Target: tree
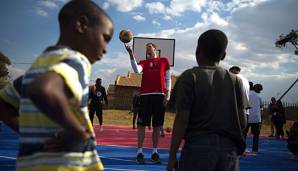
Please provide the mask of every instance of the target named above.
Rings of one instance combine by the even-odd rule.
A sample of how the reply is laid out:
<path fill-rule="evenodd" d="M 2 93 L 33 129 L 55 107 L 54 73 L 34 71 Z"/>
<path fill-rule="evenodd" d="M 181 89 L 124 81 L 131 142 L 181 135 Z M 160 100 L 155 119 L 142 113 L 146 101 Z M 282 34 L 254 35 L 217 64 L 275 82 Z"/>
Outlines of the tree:
<path fill-rule="evenodd" d="M 296 30 L 292 29 L 290 33 L 285 36 L 282 33 L 279 38 L 275 43 L 276 47 L 282 48 L 285 47 L 288 42 L 289 42 L 296 48 L 295 53 L 297 56 L 298 54 L 298 30 Z"/>

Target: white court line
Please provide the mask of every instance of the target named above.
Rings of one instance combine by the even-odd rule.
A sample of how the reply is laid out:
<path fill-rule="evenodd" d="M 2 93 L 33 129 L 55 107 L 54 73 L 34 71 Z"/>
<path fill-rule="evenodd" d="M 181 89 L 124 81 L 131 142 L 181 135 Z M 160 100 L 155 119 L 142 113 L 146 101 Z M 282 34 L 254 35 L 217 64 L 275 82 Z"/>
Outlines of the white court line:
<path fill-rule="evenodd" d="M 134 160 L 130 160 L 117 158 L 110 157 L 98 156 L 101 158 L 110 159 L 111 160 L 115 160 L 127 162 L 137 163 L 137 164 L 139 163 Z M 167 165 L 168 162 L 161 162 L 163 163 L 159 164 L 160 165 Z M 149 161 L 145 161 L 145 163 L 152 163 L 153 165 L 153 162 Z"/>
<path fill-rule="evenodd" d="M 108 168 L 104 167 L 104 170 L 109 170 L 122 171 L 149 171 L 147 170 L 138 170 L 126 169 L 122 169 L 112 168 Z"/>
<path fill-rule="evenodd" d="M 133 160 L 129 160 L 117 158 L 109 157 L 99 156 L 100 158 L 104 158 L 108 159 L 121 161 L 130 162 L 137 163 L 137 162 Z"/>
<path fill-rule="evenodd" d="M 0 156 L 0 158 L 11 159 L 12 160 L 16 160 L 16 158 L 5 156 Z"/>
<path fill-rule="evenodd" d="M 99 156 L 100 158 L 104 158 L 108 159 L 122 161 L 129 162 L 138 163 L 136 161 L 132 160 L 128 160 L 124 159 L 116 158 L 109 157 Z M 4 156 L 0 156 L 0 158 L 11 159 L 12 160 L 16 160 L 16 158 L 12 157 Z"/>
<path fill-rule="evenodd" d="M 100 144 L 101 143 L 95 145 L 98 146 L 100 149 L 101 146 L 110 147 L 108 146 L 113 147 L 119 147 L 132 148 L 137 149 L 137 147 L 136 146 L 132 146 L 118 145 L 110 145 Z M 149 150 L 154 148 L 148 147 L 143 147 L 143 149 L 149 149 Z M 159 148 L 157 149 L 164 150 L 168 150 L 168 148 Z"/>

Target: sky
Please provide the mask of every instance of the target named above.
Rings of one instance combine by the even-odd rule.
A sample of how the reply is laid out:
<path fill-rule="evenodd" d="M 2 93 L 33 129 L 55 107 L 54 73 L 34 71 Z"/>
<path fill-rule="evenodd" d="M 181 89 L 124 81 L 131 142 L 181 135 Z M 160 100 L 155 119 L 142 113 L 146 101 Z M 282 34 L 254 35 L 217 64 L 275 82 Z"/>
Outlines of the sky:
<path fill-rule="evenodd" d="M 175 66 L 171 68 L 174 75 L 178 75 L 187 69 L 197 65 L 194 54 L 197 40 L 200 34 L 209 29 L 220 29 L 226 33 L 229 40 L 226 59 L 219 64 L 226 69 L 234 65 L 241 66 L 241 74 L 254 83 L 259 83 L 263 85 L 263 90 L 260 95 L 263 100 L 270 100 L 271 96 L 280 97 L 298 77 L 298 56 L 294 54 L 295 49 L 290 43 L 283 49 L 275 47 L 275 42 L 280 34 L 287 34 L 293 29 L 298 30 L 297 14 L 298 0 L 196 0 L 94 0 L 97 4 L 106 10 L 113 20 L 115 27 L 114 35 L 108 47 L 108 52 L 102 60 L 93 65 L 91 80 L 93 81 L 98 77 L 102 77 L 104 86 L 114 83 L 117 75 L 127 75 L 128 71 L 132 72 L 128 55 L 118 36 L 121 29 L 128 29 L 132 31 L 134 36 L 156 38 L 166 38 L 175 39 Z M 57 18 L 60 8 L 69 0 L 2 0 L 0 7 L 0 21 L 2 21 L 0 29 L 0 50 L 10 58 L 13 63 L 10 67 L 12 75 L 17 75 L 28 69 L 36 57 L 47 47 L 56 43 L 59 36 L 58 22 Z M 282 100 L 286 102 L 298 103 L 298 82 Z"/>

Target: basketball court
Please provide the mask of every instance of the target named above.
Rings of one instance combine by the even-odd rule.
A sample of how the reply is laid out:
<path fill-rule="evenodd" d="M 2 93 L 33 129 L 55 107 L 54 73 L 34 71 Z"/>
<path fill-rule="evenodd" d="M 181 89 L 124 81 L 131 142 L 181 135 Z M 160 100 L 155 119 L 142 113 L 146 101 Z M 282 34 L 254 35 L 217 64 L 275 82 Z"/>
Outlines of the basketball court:
<path fill-rule="evenodd" d="M 146 136 L 144 146 L 145 147 L 144 151 L 146 163 L 142 165 L 137 164 L 135 160 L 136 152 L 137 150 L 135 146 L 136 142 L 136 129 L 127 126 L 105 125 L 101 133 L 96 125 L 95 129 L 97 137 L 97 147 L 98 153 L 107 171 L 164 171 L 166 168 L 168 157 L 168 149 L 170 141 L 170 133 L 166 133 L 166 136 L 160 140 L 160 145 L 161 149 L 159 151 L 162 163 L 163 164 L 154 164 L 150 162 L 151 152 L 152 152 L 151 145 L 151 136 L 152 130 L 146 129 Z M 298 159 L 294 159 L 292 155 L 288 151 L 286 145 L 286 141 L 276 140 L 272 138 L 265 137 L 261 137 L 260 142 L 259 153 L 256 155 L 249 155 L 240 159 L 240 171 L 253 171 L 257 170 L 264 171 L 298 171 Z M 17 134 L 3 124 L 1 124 L 0 139 L 0 171 L 11 171 L 15 170 L 15 165 L 18 148 L 18 138 Z M 248 145 L 251 150 L 252 138 L 248 136 Z"/>

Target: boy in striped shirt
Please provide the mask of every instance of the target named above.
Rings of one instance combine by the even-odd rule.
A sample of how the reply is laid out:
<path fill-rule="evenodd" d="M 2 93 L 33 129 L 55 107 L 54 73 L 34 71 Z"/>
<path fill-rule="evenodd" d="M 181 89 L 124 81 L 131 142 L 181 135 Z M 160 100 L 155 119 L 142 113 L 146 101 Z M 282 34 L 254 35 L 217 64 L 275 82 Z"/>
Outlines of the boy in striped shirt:
<path fill-rule="evenodd" d="M 21 77 L 0 91 L 0 119 L 1 119 L 20 133 L 20 147 L 16 166 L 18 171 L 33 171 L 37 170 L 50 171 L 59 170 L 70 171 L 88 171 L 103 170 L 103 166 L 97 154 L 95 143 L 95 137 L 92 125 L 88 115 L 88 85 L 91 72 L 91 65 L 102 58 L 102 55 L 107 52 L 106 47 L 113 34 L 113 24 L 111 19 L 101 8 L 91 1 L 82 1 L 73 0 L 64 5 L 59 14 L 60 31 L 61 35 L 56 45 L 48 48 L 36 59 L 28 71 Z"/>

